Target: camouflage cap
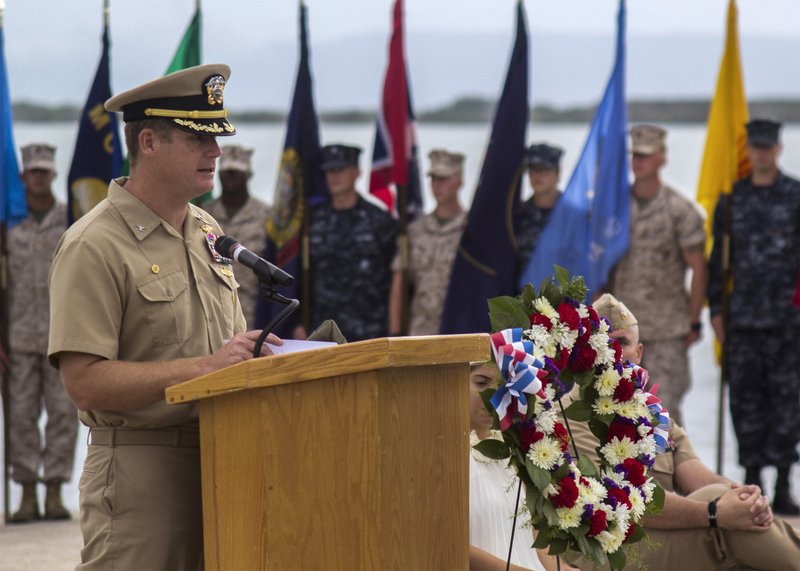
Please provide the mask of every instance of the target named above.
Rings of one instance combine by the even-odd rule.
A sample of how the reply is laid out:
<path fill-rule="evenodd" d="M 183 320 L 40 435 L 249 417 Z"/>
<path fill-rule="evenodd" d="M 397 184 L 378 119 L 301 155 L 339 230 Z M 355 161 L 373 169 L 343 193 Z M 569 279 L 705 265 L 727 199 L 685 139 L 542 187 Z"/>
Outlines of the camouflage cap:
<path fill-rule="evenodd" d="M 433 176 L 445 178 L 463 174 L 463 165 L 465 157 L 463 154 L 442 149 L 435 149 L 430 151 L 429 155 L 430 163 L 430 168 L 428 172 L 428 176 Z"/>
<path fill-rule="evenodd" d="M 746 124 L 747 134 L 747 143 L 758 147 L 773 147 L 779 143 L 779 133 L 782 123 L 768 119 L 754 119 Z"/>
<path fill-rule="evenodd" d="M 630 129 L 631 143 L 631 151 L 638 154 L 649 155 L 666 151 L 666 130 L 658 126 L 642 124 L 634 126 Z"/>
<path fill-rule="evenodd" d="M 222 64 L 208 64 L 184 69 L 146 83 L 119 94 L 106 101 L 105 110 L 123 113 L 123 119 L 126 123 L 148 119 L 159 119 L 167 121 L 177 128 L 195 134 L 213 136 L 229 136 L 237 133 L 234 127 L 227 119 L 228 111 L 224 109 L 223 103 L 225 86 L 230 74 L 229 66 Z"/>
<path fill-rule="evenodd" d="M 609 321 L 613 330 L 618 331 L 627 329 L 639 323 L 633 313 L 620 301 L 615 297 L 609 293 L 605 293 L 592 304 L 598 315 L 606 317 Z"/>
<path fill-rule="evenodd" d="M 252 173 L 251 162 L 251 158 L 254 150 L 237 145 L 226 145 L 221 148 L 222 154 L 219 160 L 218 171 L 236 171 L 248 173 Z"/>
<path fill-rule="evenodd" d="M 38 169 L 55 172 L 55 156 L 56 148 L 46 143 L 33 143 L 22 147 L 21 150 L 23 171 Z"/>
<path fill-rule="evenodd" d="M 530 167 L 537 165 L 549 169 L 559 169 L 561 158 L 564 151 L 560 148 L 544 143 L 533 144 L 526 149 L 524 156 L 525 166 Z"/>

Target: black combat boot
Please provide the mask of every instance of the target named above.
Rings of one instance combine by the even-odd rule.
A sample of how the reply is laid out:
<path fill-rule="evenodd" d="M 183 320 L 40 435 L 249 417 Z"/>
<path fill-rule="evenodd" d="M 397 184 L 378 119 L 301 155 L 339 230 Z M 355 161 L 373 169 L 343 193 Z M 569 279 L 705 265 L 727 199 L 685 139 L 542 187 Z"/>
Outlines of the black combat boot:
<path fill-rule="evenodd" d="M 763 490 L 761 478 L 761 474 L 762 466 L 758 465 L 750 465 L 746 467 L 745 479 L 744 483 L 747 485 L 756 485 Z"/>
<path fill-rule="evenodd" d="M 800 508 L 791 496 L 790 489 L 789 478 L 791 466 L 786 467 L 778 467 L 778 474 L 776 482 L 773 504 L 773 512 L 786 516 L 800 516 Z"/>

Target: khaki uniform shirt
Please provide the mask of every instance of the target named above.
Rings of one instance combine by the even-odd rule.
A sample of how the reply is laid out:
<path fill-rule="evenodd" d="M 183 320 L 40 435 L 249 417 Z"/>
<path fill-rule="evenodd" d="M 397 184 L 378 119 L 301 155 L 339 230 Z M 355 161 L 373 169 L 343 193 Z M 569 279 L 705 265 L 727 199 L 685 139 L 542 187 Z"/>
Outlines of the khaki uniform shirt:
<path fill-rule="evenodd" d="M 55 203 L 39 223 L 32 214 L 8 231 L 9 275 L 9 307 L 10 347 L 13 352 L 24 352 L 45 355 L 47 351 L 49 320 L 49 295 L 47 285 L 47 279 L 53 255 L 59 240 L 66 229 L 67 219 L 67 210 L 65 204 Z"/>
<path fill-rule="evenodd" d="M 77 352 L 100 356 L 104 359 L 137 362 L 151 362 L 209 355 L 237 333 L 244 331 L 245 324 L 236 293 L 237 284 L 229 265 L 213 257 L 206 233 L 219 234 L 220 230 L 215 220 L 199 208 L 189 204 L 182 235 L 122 187 L 128 179 L 120 178 L 110 184 L 108 197 L 67 231 L 58 246 L 49 277 L 51 312 L 49 354 L 51 362 L 57 367 L 60 352 Z M 161 401 L 140 409 L 122 412 L 97 410 L 79 413 L 81 420 L 90 427 L 160 428 L 196 422 L 197 416 L 195 405 L 169 406 Z"/>
<path fill-rule="evenodd" d="M 252 251 L 262 256 L 266 243 L 266 222 L 269 211 L 269 207 L 264 203 L 250 196 L 243 207 L 230 218 L 220 198 L 204 203 L 203 207 L 220 225 L 225 234 L 235 237 L 240 244 Z M 259 282 L 254 272 L 250 268 L 234 262 L 233 267 L 236 279 L 240 286 L 238 293 L 240 302 L 248 325 L 254 322 Z"/>
<path fill-rule="evenodd" d="M 440 322 L 455 257 L 467 218 L 467 211 L 463 211 L 454 218 L 441 224 L 432 212 L 416 220 L 408 226 L 409 252 L 409 279 L 413 289 L 410 310 L 409 335 L 438 335 L 440 330 Z M 399 257 L 393 262 L 393 270 L 398 271 L 401 265 Z"/>
<path fill-rule="evenodd" d="M 630 245 L 628 251 L 615 268 L 610 292 L 625 303 L 638 320 L 642 342 L 679 337 L 688 333 L 691 325 L 690 300 L 685 284 L 687 267 L 682 254 L 683 249 L 705 245 L 705 234 L 702 215 L 694 204 L 669 187 L 663 185 L 656 197 L 644 204 L 631 197 L 630 226 Z"/>

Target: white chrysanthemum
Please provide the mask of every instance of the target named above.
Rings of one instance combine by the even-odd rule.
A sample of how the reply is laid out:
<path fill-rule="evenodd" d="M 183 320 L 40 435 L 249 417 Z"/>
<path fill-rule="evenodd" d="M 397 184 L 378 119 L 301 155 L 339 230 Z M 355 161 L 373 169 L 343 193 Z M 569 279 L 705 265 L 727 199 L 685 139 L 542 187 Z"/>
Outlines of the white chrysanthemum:
<path fill-rule="evenodd" d="M 616 370 L 612 368 L 606 368 L 596 380 L 594 385 L 600 396 L 609 396 L 613 395 L 619 383 L 620 377 Z"/>
<path fill-rule="evenodd" d="M 579 490 L 581 501 L 586 504 L 598 505 L 606 496 L 606 490 L 604 486 L 594 478 L 590 477 L 585 478 L 589 483 L 588 487 L 583 485 L 579 486 Z"/>
<path fill-rule="evenodd" d="M 644 424 L 639 424 L 637 427 L 637 432 L 639 436 L 643 438 L 648 436 L 649 433 L 651 429 L 651 427 Z"/>
<path fill-rule="evenodd" d="M 616 409 L 619 415 L 623 417 L 628 419 L 635 420 L 639 418 L 639 407 L 634 403 L 630 401 L 625 401 L 625 402 L 617 404 Z"/>
<path fill-rule="evenodd" d="M 656 483 L 654 482 L 653 478 L 649 478 L 647 482 L 641 487 L 642 492 L 644 493 L 646 502 L 650 502 L 653 498 L 653 494 L 656 487 Z"/>
<path fill-rule="evenodd" d="M 607 396 L 605 397 L 600 397 L 593 403 L 592 407 L 595 412 L 600 415 L 614 414 L 615 409 L 615 405 L 613 399 Z"/>
<path fill-rule="evenodd" d="M 578 331 L 570 329 L 568 325 L 562 322 L 558 322 L 552 329 L 550 333 L 553 341 L 561 347 L 571 350 L 578 338 Z"/>
<path fill-rule="evenodd" d="M 644 407 L 645 410 L 647 410 L 647 394 L 643 391 L 636 389 L 633 394 L 632 400 L 637 403 L 640 407 Z"/>
<path fill-rule="evenodd" d="M 584 304 L 580 304 L 578 308 L 577 309 L 578 314 L 581 319 L 586 319 L 590 317 L 590 314 L 587 308 Z"/>
<path fill-rule="evenodd" d="M 527 456 L 535 466 L 548 470 L 551 470 L 560 461 L 562 454 L 560 442 L 552 438 L 546 436 L 532 445 Z"/>
<path fill-rule="evenodd" d="M 644 500 L 641 494 L 638 489 L 633 489 L 629 496 L 632 505 L 631 510 L 631 515 L 634 521 L 638 521 L 643 515 L 646 507 Z"/>
<path fill-rule="evenodd" d="M 637 443 L 639 450 L 639 455 L 645 455 L 655 457 L 656 453 L 656 443 L 654 437 L 651 435 L 643 438 Z"/>
<path fill-rule="evenodd" d="M 583 506 L 577 502 L 572 508 L 557 508 L 556 513 L 558 517 L 558 527 L 563 530 L 564 530 L 580 526 L 583 510 Z"/>
<path fill-rule="evenodd" d="M 622 377 L 626 379 L 631 379 L 632 377 L 632 373 L 633 369 L 629 367 L 624 367 L 623 370 Z"/>
<path fill-rule="evenodd" d="M 553 407 L 549 410 L 544 410 L 536 417 L 536 423 L 540 431 L 548 435 L 552 434 L 554 430 L 554 425 L 557 419 L 556 411 Z"/>
<path fill-rule="evenodd" d="M 601 332 L 595 332 L 590 336 L 589 341 L 589 345 L 597 352 L 608 349 L 609 337 L 607 333 Z"/>
<path fill-rule="evenodd" d="M 624 475 L 609 469 L 605 469 L 602 474 L 603 478 L 608 478 L 613 482 L 619 487 L 623 487 L 626 485 L 626 481 Z"/>
<path fill-rule="evenodd" d="M 547 485 L 543 492 L 546 497 L 551 497 L 559 493 L 559 488 L 552 484 L 552 483 Z"/>
<path fill-rule="evenodd" d="M 612 553 L 619 549 L 622 542 L 619 538 L 618 535 L 607 530 L 605 530 L 595 536 L 601 547 L 605 553 Z"/>
<path fill-rule="evenodd" d="M 607 490 L 605 486 L 601 481 L 593 477 L 589 478 L 590 486 L 592 489 L 592 494 L 599 498 L 598 503 L 607 497 Z"/>
<path fill-rule="evenodd" d="M 546 399 L 552 402 L 553 401 L 555 400 L 556 391 L 554 387 L 551 385 L 549 385 L 543 389 Z"/>
<path fill-rule="evenodd" d="M 608 324 L 605 320 L 601 319 L 600 318 L 599 331 L 603 333 L 607 333 L 611 330 Z"/>
<path fill-rule="evenodd" d="M 638 446 L 634 443 L 626 436 L 620 441 L 616 436 L 601 449 L 601 453 L 607 462 L 612 466 L 622 463 L 625 459 L 637 456 L 638 452 Z"/>
<path fill-rule="evenodd" d="M 538 297 L 534 302 L 534 307 L 536 311 L 553 320 L 558 320 L 559 316 L 557 312 L 546 298 L 542 297 Z"/>

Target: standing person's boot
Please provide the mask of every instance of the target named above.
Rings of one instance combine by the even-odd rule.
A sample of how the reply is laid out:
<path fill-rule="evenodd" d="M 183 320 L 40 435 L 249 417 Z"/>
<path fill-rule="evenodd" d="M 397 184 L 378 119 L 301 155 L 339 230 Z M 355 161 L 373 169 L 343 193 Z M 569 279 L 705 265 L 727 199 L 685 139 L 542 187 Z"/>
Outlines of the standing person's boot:
<path fill-rule="evenodd" d="M 36 492 L 36 482 L 22 483 L 23 494 L 18 511 L 14 513 L 10 519 L 10 523 L 24 523 L 34 521 L 41 519 Z"/>
<path fill-rule="evenodd" d="M 67 509 L 63 506 L 61 498 L 61 481 L 48 481 L 46 484 L 45 515 L 45 519 L 50 520 L 61 520 L 70 519 L 71 515 Z"/>
<path fill-rule="evenodd" d="M 778 467 L 778 472 L 773 503 L 773 511 L 784 516 L 800 516 L 800 507 L 793 499 L 790 492 L 790 482 L 789 477 L 791 466 L 787 467 Z"/>
<path fill-rule="evenodd" d="M 763 487 L 761 479 L 761 474 L 762 466 L 758 465 L 750 465 L 746 467 L 745 478 L 744 483 L 747 485 L 756 485 L 763 490 Z"/>

